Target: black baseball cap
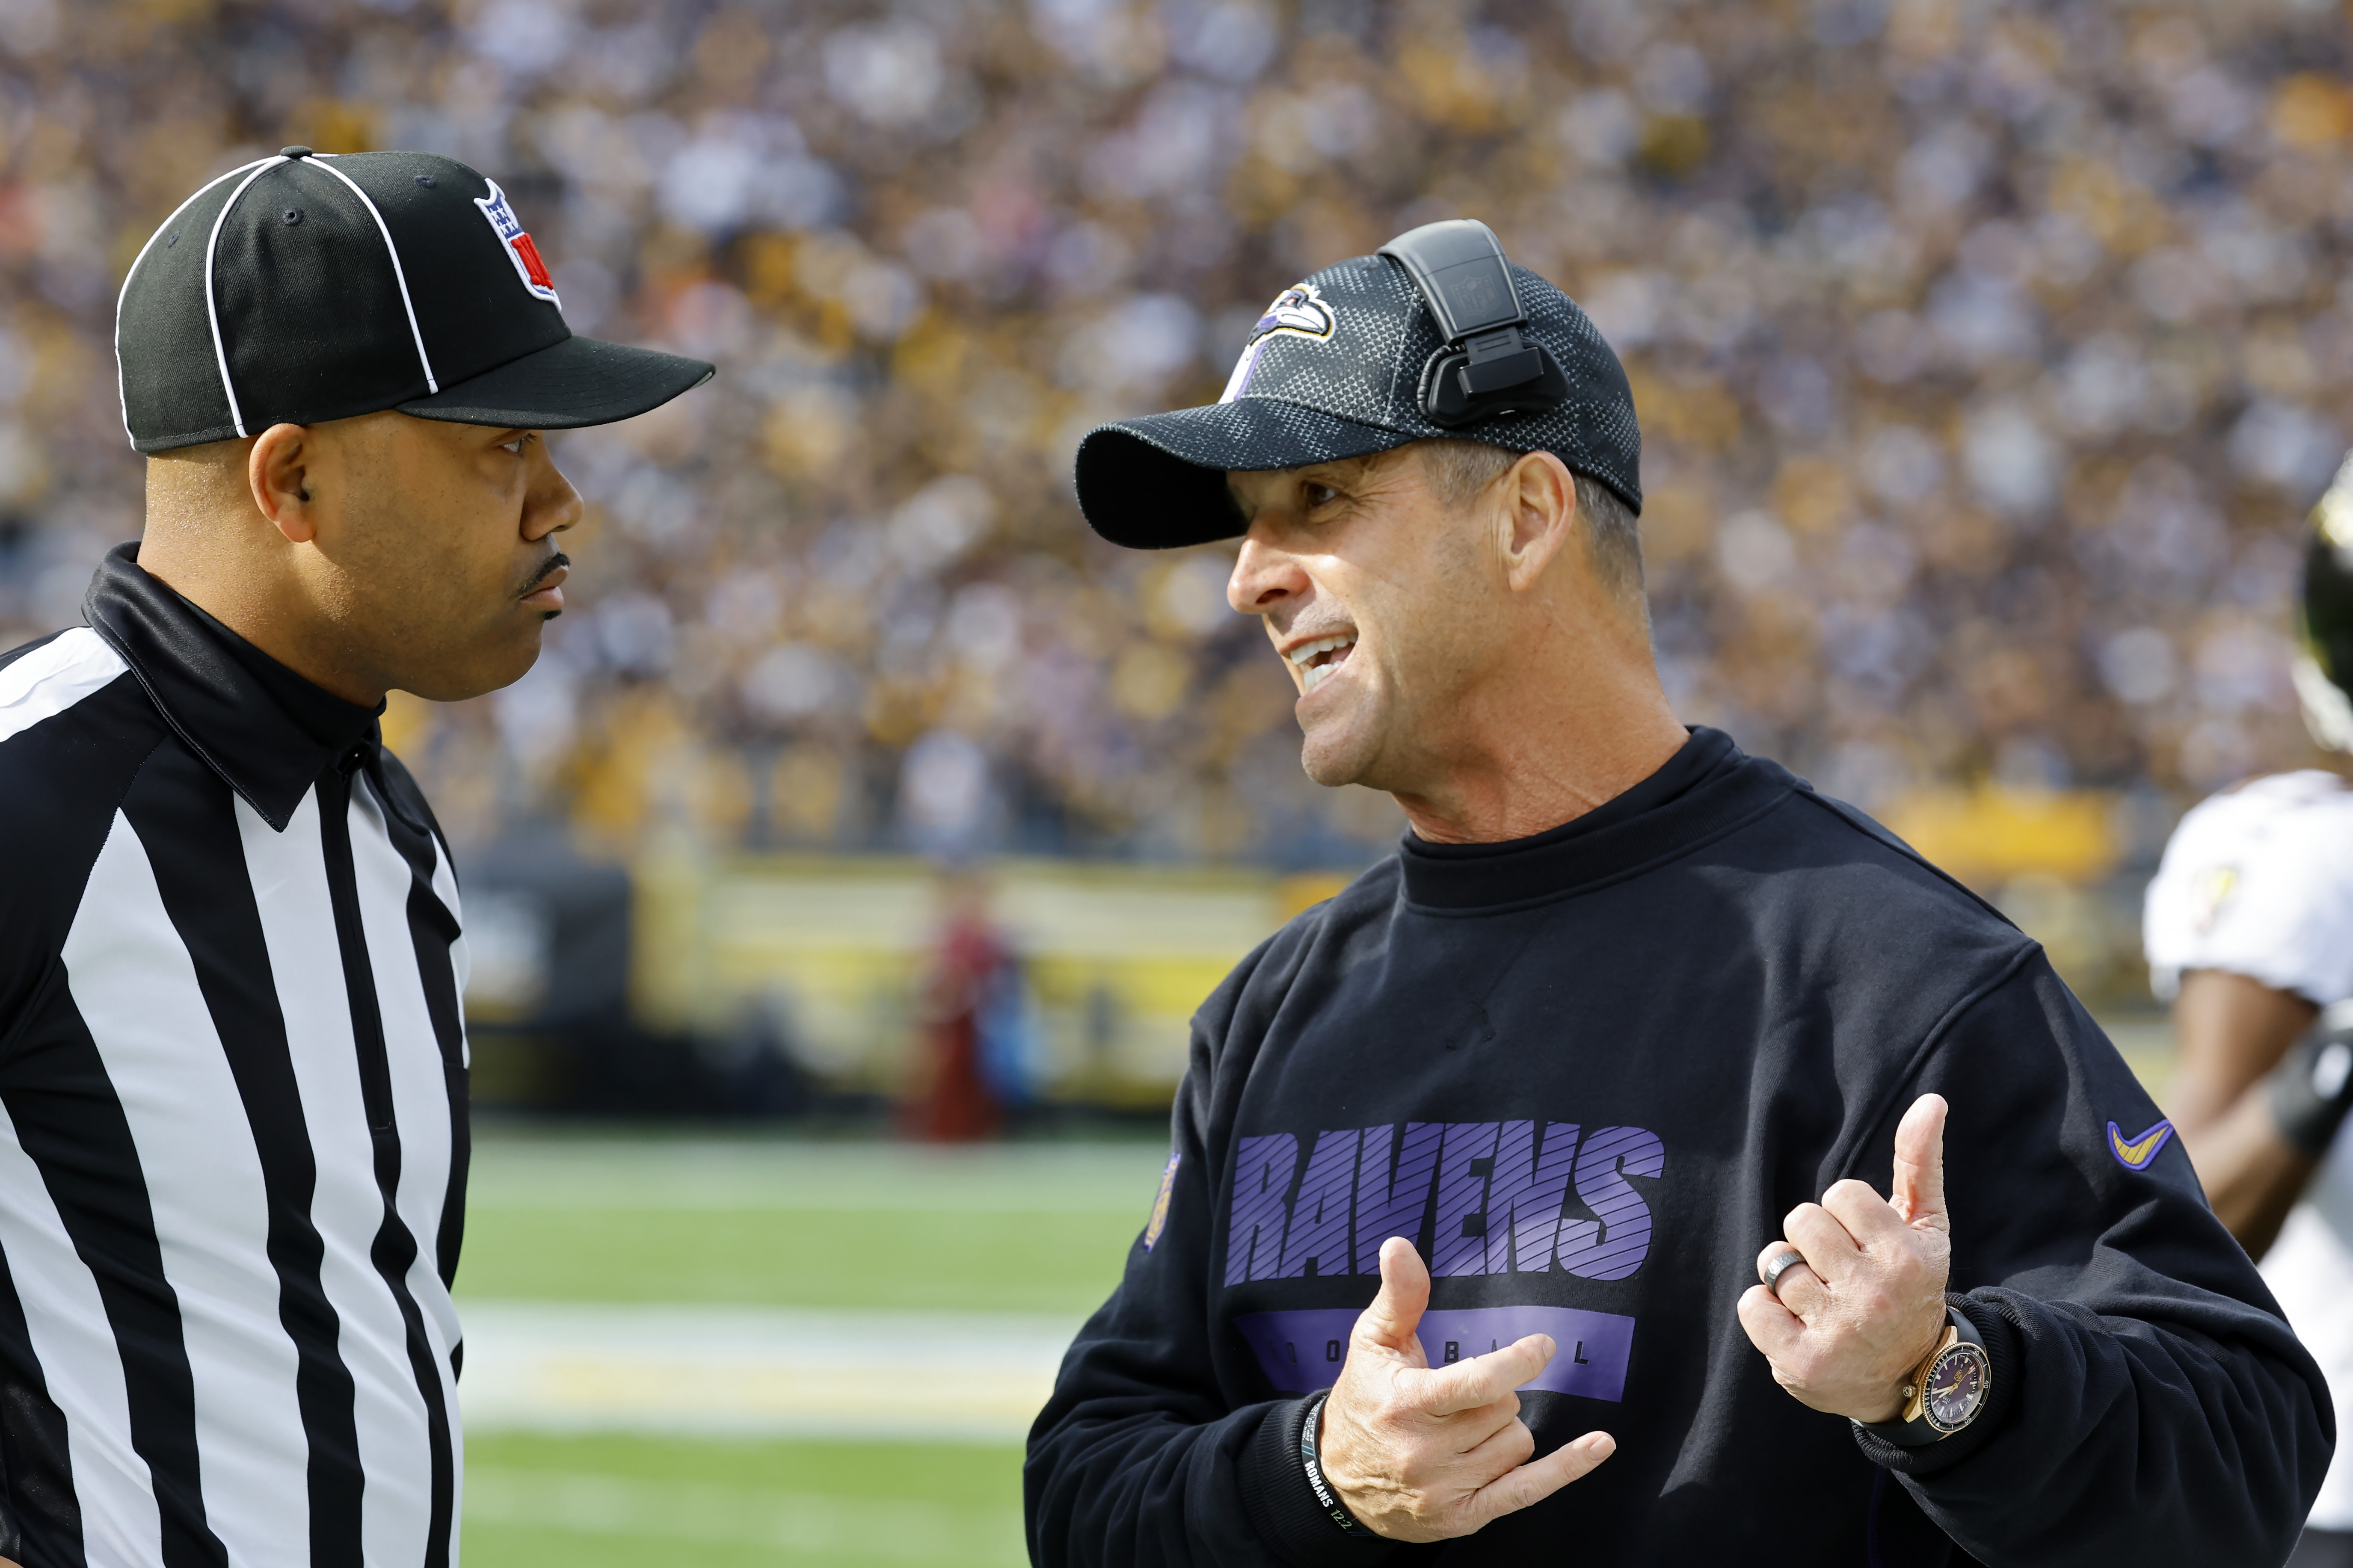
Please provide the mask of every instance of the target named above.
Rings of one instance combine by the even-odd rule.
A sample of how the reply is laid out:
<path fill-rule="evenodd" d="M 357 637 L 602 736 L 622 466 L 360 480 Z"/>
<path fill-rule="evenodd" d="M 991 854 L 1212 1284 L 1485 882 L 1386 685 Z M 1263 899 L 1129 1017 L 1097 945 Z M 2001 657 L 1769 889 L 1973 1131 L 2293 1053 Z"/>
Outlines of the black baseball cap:
<path fill-rule="evenodd" d="M 1093 530 L 1112 542 L 1135 548 L 1171 548 L 1232 537 L 1246 531 L 1224 482 L 1229 471 L 1276 469 L 1372 454 L 1426 438 L 1460 437 L 1519 452 L 1550 450 L 1571 470 L 1600 481 L 1640 514 L 1640 435 L 1627 377 L 1614 353 L 1577 303 L 1525 267 L 1508 267 L 1529 339 L 1545 350 L 1565 377 L 1567 395 L 1548 407 L 1442 427 L 1424 411 L 1424 371 L 1451 348 L 1417 283 L 1399 261 L 1379 254 L 1340 262 L 1282 291 L 1255 324 L 1219 403 L 1105 424 L 1089 432 L 1077 450 L 1076 482 L 1081 508 Z"/>
<path fill-rule="evenodd" d="M 297 145 L 230 171 L 202 187 L 166 219 L 133 260 L 118 304 L 116 343 L 124 424 L 135 450 L 151 453 L 253 434 L 277 423 L 311 424 L 392 409 L 425 418 L 513 427 L 567 428 L 609 423 L 650 410 L 714 374 L 702 361 L 572 335 L 541 254 L 497 184 L 451 158 L 402 151 L 327 155 Z"/>

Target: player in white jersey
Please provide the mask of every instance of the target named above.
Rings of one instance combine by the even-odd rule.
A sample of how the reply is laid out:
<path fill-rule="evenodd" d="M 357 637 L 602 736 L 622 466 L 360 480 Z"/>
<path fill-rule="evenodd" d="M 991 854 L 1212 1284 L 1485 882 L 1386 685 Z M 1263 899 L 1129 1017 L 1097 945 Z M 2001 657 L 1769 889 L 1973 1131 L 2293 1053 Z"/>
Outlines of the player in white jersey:
<path fill-rule="evenodd" d="M 2145 903 L 2145 947 L 2157 993 L 2171 1002 L 2180 1064 L 2169 1098 L 2172 1119 L 2218 1214 L 2258 1260 L 2288 1320 L 2327 1373 L 2341 1421 L 2353 1405 L 2353 1136 L 2342 1126 L 2353 1098 L 2353 455 L 2313 511 L 2304 589 L 2304 644 L 2293 673 L 2308 729 L 2324 753 L 2317 765 L 2233 785 L 2187 814 L 2169 842 Z M 2353 1568 L 2353 1462 L 2339 1448 L 2289 1568 Z"/>

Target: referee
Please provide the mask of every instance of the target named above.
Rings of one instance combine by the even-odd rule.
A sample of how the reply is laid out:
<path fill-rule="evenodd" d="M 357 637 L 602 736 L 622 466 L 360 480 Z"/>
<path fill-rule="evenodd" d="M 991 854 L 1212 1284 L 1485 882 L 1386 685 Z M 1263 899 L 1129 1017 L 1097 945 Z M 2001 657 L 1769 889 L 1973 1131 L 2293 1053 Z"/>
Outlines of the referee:
<path fill-rule="evenodd" d="M 0 657 L 0 812 L 8 847 L 0 921 L 0 1555 L 30 1568 L 448 1564 L 456 1555 L 462 1464 L 456 1397 L 463 1345 L 449 1294 L 460 1239 L 468 1142 L 465 959 L 456 876 L 427 805 L 377 731 L 388 690 L 459 700 L 518 679 L 562 604 L 566 559 L 554 541 L 582 510 L 538 432 L 616 420 L 652 408 L 711 375 L 705 363 L 571 337 L 544 261 L 497 184 L 450 159 L 395 152 L 331 158 L 294 146 L 213 180 L 168 217 L 134 260 L 118 306 L 117 338 L 125 432 L 149 462 L 146 530 L 99 567 L 80 626 Z"/>
<path fill-rule="evenodd" d="M 1294 679 L 1308 774 L 1389 792 L 1410 824 L 1398 851 L 1246 958 L 1198 1013 L 1161 1193 L 1113 1296 L 1080 1332 L 1029 1439 L 1029 1541 L 1039 1568 L 1375 1563 L 2196 1565 L 2279 1565 L 2328 1463 L 2335 1429 L 2326 1387 L 2145 1093 L 2032 942 L 1871 822 L 1715 731 L 1676 722 L 1654 671 L 1641 581 L 1637 422 L 1622 368 L 1580 310 L 1470 221 L 1421 228 L 1284 290 L 1259 321 L 1219 404 L 1103 426 L 1080 446 L 1077 489 L 1090 523 L 1116 544 L 1163 549 L 1240 535 L 1229 601 L 1259 618 Z"/>

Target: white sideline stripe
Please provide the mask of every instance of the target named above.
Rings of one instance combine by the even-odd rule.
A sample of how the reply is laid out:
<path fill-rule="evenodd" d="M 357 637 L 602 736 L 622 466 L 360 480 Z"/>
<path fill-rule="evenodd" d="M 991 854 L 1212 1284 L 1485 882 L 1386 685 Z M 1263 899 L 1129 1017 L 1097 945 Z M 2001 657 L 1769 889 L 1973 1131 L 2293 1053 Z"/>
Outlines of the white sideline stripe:
<path fill-rule="evenodd" d="M 28 1339 L 52 1401 L 64 1412 L 91 1414 L 88 1421 L 68 1413 L 68 1452 L 88 1568 L 162 1568 L 161 1522 L 149 1468 L 132 1443 L 127 1386 L 115 1339 L 92 1273 L 78 1254 L 37 1165 L 23 1150 L 12 1120 L 0 1108 L 0 1243 L 26 1314 Z"/>
<path fill-rule="evenodd" d="M 428 1428 L 417 1379 L 405 1353 L 406 1329 L 397 1306 L 365 1248 L 384 1215 L 361 1086 L 350 1006 L 341 986 L 301 984 L 301 977 L 340 974 L 342 963 L 322 843 L 319 795 L 307 792 L 280 835 L 239 797 L 234 801 L 247 868 L 255 894 L 317 1173 L 311 1215 L 324 1246 L 320 1270 L 322 1288 L 338 1317 L 338 1352 L 353 1382 L 354 1420 L 361 1468 L 368 1479 L 363 1496 L 363 1555 L 370 1563 L 422 1562 L 430 1500 L 413 1457 L 427 1452 Z"/>
<path fill-rule="evenodd" d="M 238 166 L 206 183 L 174 210 L 153 232 L 136 255 L 119 292 L 113 338 L 118 364 L 118 394 L 126 437 L 132 439 L 135 447 L 136 438 L 130 427 L 127 406 L 127 388 L 124 382 L 120 339 L 121 307 L 139 266 L 153 247 L 189 206 L 216 185 L 256 165 L 249 163 Z M 207 266 L 207 293 L 209 300 L 209 269 Z"/>
<path fill-rule="evenodd" d="M 295 1394 L 299 1355 L 280 1318 L 280 1282 L 268 1255 L 269 1205 L 258 1150 L 194 965 L 166 910 L 146 849 L 121 811 L 91 869 L 80 910 L 61 947 L 71 994 L 121 1101 L 151 1207 L 164 1272 L 174 1297 L 191 1375 L 205 1519 L 234 1563 L 262 1568 L 303 1568 L 309 1560 L 307 1472 L 311 1449 Z"/>
<path fill-rule="evenodd" d="M 461 1307 L 467 1328 L 466 1373 L 460 1388 L 471 1430 L 604 1431 L 816 1436 L 1018 1442 L 1050 1393 L 1060 1363 L 1083 1320 L 1015 1314 L 872 1310 L 838 1311 L 662 1304 L 642 1306 L 471 1300 Z"/>
<path fill-rule="evenodd" d="M 1119 1218 L 1142 1230 L 1168 1155 L 1166 1141 L 1110 1144 L 1007 1144 L 958 1148 L 889 1144 L 817 1143 L 745 1137 L 688 1140 L 523 1134 L 487 1127 L 477 1139 L 470 1180 L 470 1210 L 801 1212 L 1094 1214 Z"/>
<path fill-rule="evenodd" d="M 399 254 L 380 210 L 361 186 L 326 161 L 333 154 L 312 154 L 313 164 L 342 181 L 358 195 L 375 220 L 391 259 L 418 357 L 428 385 L 428 393 L 438 393 L 438 384 L 421 336 Z"/>
<path fill-rule="evenodd" d="M 86 626 L 71 628 L 0 670 L 0 742 L 4 742 L 49 718 L 57 715 L 115 681 L 129 668 L 125 661 L 95 631 Z"/>
<path fill-rule="evenodd" d="M 218 236 L 227 216 L 252 183 L 270 168 L 290 161 L 282 155 L 274 155 L 256 165 L 232 194 L 216 216 L 206 246 L 204 270 L 205 293 L 208 318 L 219 371 L 237 437 L 248 436 L 226 359 L 213 282 L 213 270 Z"/>
<path fill-rule="evenodd" d="M 960 1509 L 913 1500 L 865 1500 L 685 1481 L 663 1482 L 617 1475 L 479 1467 L 471 1472 L 468 1515 L 470 1522 L 524 1526 L 566 1533 L 723 1545 L 761 1545 L 844 1557 L 924 1563 L 952 1562 L 1013 1568 L 1027 1562 L 1018 1510 Z"/>

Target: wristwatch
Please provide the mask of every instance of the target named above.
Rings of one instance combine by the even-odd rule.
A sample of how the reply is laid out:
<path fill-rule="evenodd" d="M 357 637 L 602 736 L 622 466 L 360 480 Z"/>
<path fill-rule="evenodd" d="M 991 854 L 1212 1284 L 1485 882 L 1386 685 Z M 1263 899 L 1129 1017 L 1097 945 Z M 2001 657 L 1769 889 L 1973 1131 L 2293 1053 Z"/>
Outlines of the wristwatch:
<path fill-rule="evenodd" d="M 1905 1402 L 1898 1416 L 1890 1422 L 1856 1425 L 1898 1447 L 1925 1447 L 1967 1428 L 1983 1409 L 1990 1390 L 1991 1366 L 1983 1342 L 1967 1317 L 1948 1305 L 1947 1329 L 1939 1342 L 1909 1375 L 1902 1390 Z"/>

